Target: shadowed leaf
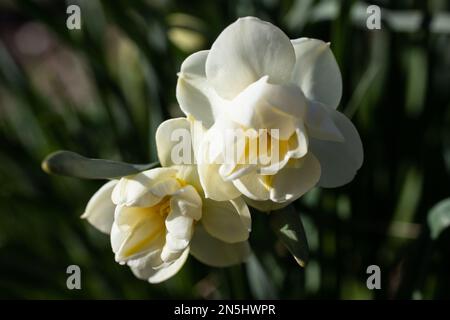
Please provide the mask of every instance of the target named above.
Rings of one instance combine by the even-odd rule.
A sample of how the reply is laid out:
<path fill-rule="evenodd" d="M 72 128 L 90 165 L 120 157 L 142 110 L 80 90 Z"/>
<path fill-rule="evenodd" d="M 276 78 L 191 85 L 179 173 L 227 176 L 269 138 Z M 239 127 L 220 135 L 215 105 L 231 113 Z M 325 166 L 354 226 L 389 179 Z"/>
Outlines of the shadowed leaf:
<path fill-rule="evenodd" d="M 282 209 L 272 212 L 272 225 L 279 238 L 291 253 L 300 266 L 304 267 L 308 261 L 309 257 L 309 250 L 305 231 L 299 213 L 297 213 L 292 205 L 290 205 Z"/>
<path fill-rule="evenodd" d="M 277 299 L 278 297 L 277 291 L 268 275 L 266 271 L 258 260 L 258 258 L 253 254 L 252 254 L 245 265 L 246 267 L 250 289 L 257 300 L 258 299 Z"/>
<path fill-rule="evenodd" d="M 428 223 L 431 233 L 432 239 L 437 239 L 442 231 L 443 231 L 450 226 L 450 198 L 447 198 L 434 205 L 429 212 L 428 217 Z"/>

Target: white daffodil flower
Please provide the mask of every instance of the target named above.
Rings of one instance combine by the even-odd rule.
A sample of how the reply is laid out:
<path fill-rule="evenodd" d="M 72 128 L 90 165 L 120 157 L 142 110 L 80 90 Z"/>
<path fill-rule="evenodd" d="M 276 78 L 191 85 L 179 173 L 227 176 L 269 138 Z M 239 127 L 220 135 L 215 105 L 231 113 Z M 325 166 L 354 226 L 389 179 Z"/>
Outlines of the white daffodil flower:
<path fill-rule="evenodd" d="M 209 50 L 197 52 L 188 57 L 182 64 L 177 85 L 177 98 L 183 112 L 191 118 L 202 122 L 205 132 L 195 152 L 199 160 L 198 169 L 201 183 L 207 197 L 220 201 L 232 199 L 242 194 L 249 199 L 250 204 L 262 210 L 281 207 L 293 201 L 315 186 L 336 187 L 350 182 L 363 163 L 363 150 L 359 134 L 349 119 L 336 110 L 342 95 L 342 81 L 339 68 L 328 44 L 320 40 L 305 38 L 291 40 L 276 26 L 253 17 L 245 17 L 237 20 L 222 32 Z M 243 131 L 243 138 L 228 138 L 226 131 Z M 260 148 L 261 141 L 269 141 L 267 148 Z M 236 150 L 232 158 L 228 157 L 227 150 Z M 252 144 L 256 146 L 256 153 L 250 152 Z"/>
<path fill-rule="evenodd" d="M 187 259 L 189 252 L 202 262 L 209 265 L 222 267 L 239 263 L 246 259 L 251 251 L 247 241 L 251 225 L 250 213 L 243 199 L 237 198 L 230 201 L 218 202 L 204 198 L 196 168 L 192 165 L 174 165 L 170 152 L 175 142 L 171 140 L 171 132 L 177 129 L 189 129 L 189 122 L 185 119 L 172 119 L 161 124 L 156 135 L 158 154 L 162 168 L 157 168 L 122 178 L 118 181 L 110 181 L 100 188 L 89 201 L 84 216 L 94 227 L 105 233 L 110 233 L 112 249 L 117 262 L 130 266 L 133 272 L 138 278 L 147 280 L 152 283 L 158 283 L 166 280 L 178 272 Z"/>

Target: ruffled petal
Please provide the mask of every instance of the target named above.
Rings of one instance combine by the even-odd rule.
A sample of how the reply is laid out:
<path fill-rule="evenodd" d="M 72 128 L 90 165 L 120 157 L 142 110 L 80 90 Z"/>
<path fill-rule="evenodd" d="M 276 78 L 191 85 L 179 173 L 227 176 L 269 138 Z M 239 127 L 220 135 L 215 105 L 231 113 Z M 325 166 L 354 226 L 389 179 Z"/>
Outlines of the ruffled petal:
<path fill-rule="evenodd" d="M 339 67 L 333 54 L 329 47 L 329 44 L 317 39 L 304 38 L 300 38 L 292 41 L 293 46 L 295 50 L 296 61 L 292 76 L 292 80 L 299 85 L 306 97 L 312 100 L 320 102 L 331 108 L 336 109 L 340 101 L 342 93 L 342 79 Z"/>
<path fill-rule="evenodd" d="M 198 164 L 198 170 L 200 179 L 206 198 L 218 201 L 226 201 L 231 200 L 241 195 L 241 193 L 235 186 L 232 181 L 224 181 L 219 172 L 220 164 Z"/>
<path fill-rule="evenodd" d="M 337 127 L 332 118 L 331 114 L 333 110 L 318 102 L 314 101 L 310 101 L 308 104 L 308 108 L 307 115 L 305 121 L 306 126 L 308 130 L 309 135 L 314 138 L 321 140 L 326 140 L 330 141 L 343 142 L 344 138 L 342 134 Z"/>
<path fill-rule="evenodd" d="M 207 81 L 205 71 L 205 65 L 207 56 L 209 51 L 200 51 L 189 56 L 183 63 L 179 74 L 176 92 L 176 96 L 181 109 L 187 115 L 191 115 L 197 120 L 202 121 L 206 127 L 210 127 L 213 123 L 215 118 L 220 114 L 223 109 L 222 105 L 224 101 L 217 94 Z"/>
<path fill-rule="evenodd" d="M 314 187 L 319 181 L 321 174 L 321 167 L 319 162 L 313 154 L 309 153 L 305 157 L 298 159 L 291 159 L 287 165 L 275 175 L 273 177 L 270 195 L 270 200 L 280 203 L 291 202 L 299 198 Z"/>
<path fill-rule="evenodd" d="M 191 124 L 186 118 L 176 118 L 165 121 L 158 126 L 155 137 L 159 161 L 163 167 L 169 167 L 173 165 L 191 165 L 195 163 L 195 159 L 192 147 L 192 141 L 190 128 Z"/>
<path fill-rule="evenodd" d="M 220 202 L 207 199 L 204 201 L 202 223 L 207 232 L 214 237 L 228 243 L 232 243 L 241 242 L 247 240 L 249 235 L 249 230 L 248 221 L 242 218 L 234 205 L 228 201 L 224 201 Z"/>
<path fill-rule="evenodd" d="M 141 279 L 145 279 L 152 283 L 159 283 L 164 281 L 170 278 L 176 274 L 182 267 L 185 263 L 188 257 L 189 253 L 189 248 L 186 248 L 177 260 L 160 268 L 154 268 L 151 263 L 146 263 L 146 260 L 141 261 L 139 264 L 132 265 L 130 266 L 135 276 Z"/>
<path fill-rule="evenodd" d="M 113 190 L 112 197 L 113 202 L 117 205 L 135 206 L 144 207 L 150 207 L 158 203 L 164 196 L 172 194 L 181 187 L 176 178 L 177 170 L 173 168 L 155 168 L 135 175 L 122 178 Z"/>
<path fill-rule="evenodd" d="M 112 180 L 103 185 L 96 193 L 92 196 L 87 205 L 84 213 L 81 218 L 85 219 L 92 225 L 100 231 L 104 233 L 109 234 L 113 223 L 114 217 L 115 206 L 111 199 L 111 196 L 114 188 L 118 182 L 117 180 Z"/>
<path fill-rule="evenodd" d="M 291 71 L 295 63 L 295 53 L 288 37 L 276 26 L 253 17 L 247 17 L 239 19 L 224 30 L 213 44 L 206 60 L 206 77 L 219 95 L 226 99 L 231 100 L 249 85 L 266 75 L 269 77 L 271 83 L 287 83 L 291 77 Z"/>
<path fill-rule="evenodd" d="M 321 165 L 321 177 L 319 182 L 319 186 L 328 188 L 332 188 L 344 185 L 352 180 L 363 163 L 363 146 L 358 132 L 350 120 L 344 115 L 337 111 L 333 111 L 331 115 L 334 122 L 343 136 L 345 140 L 344 142 L 336 142 L 313 139 L 310 140 L 310 147 L 311 151 L 317 158 Z"/>
<path fill-rule="evenodd" d="M 269 77 L 265 76 L 251 84 L 234 99 L 227 111 L 227 115 L 234 121 L 240 124 L 245 128 L 260 129 L 274 129 L 278 130 L 278 135 L 280 139 L 287 139 L 294 133 L 298 119 L 303 119 L 306 112 L 306 101 L 304 95 L 298 86 L 290 85 L 275 85 L 268 83 Z"/>
<path fill-rule="evenodd" d="M 227 267 L 244 262 L 250 256 L 251 250 L 247 241 L 230 244 L 213 237 L 207 232 L 201 224 L 197 224 L 195 230 L 194 235 L 191 242 L 190 249 L 191 254 L 199 261 L 207 265 L 215 267 Z"/>

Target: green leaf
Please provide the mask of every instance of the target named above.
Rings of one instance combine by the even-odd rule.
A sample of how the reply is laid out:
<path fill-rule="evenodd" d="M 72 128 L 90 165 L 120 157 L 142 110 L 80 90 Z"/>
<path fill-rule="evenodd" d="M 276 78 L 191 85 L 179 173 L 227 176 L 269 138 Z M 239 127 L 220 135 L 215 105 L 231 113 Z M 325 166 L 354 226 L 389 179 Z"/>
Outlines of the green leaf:
<path fill-rule="evenodd" d="M 428 214 L 428 223 L 431 233 L 431 238 L 435 240 L 439 237 L 440 233 L 450 226 L 450 197 L 439 202 L 432 207 Z"/>
<path fill-rule="evenodd" d="M 245 264 L 246 267 L 249 285 L 251 291 L 253 295 L 256 299 L 277 299 L 278 297 L 277 291 L 271 280 L 256 256 L 252 253 Z"/>
<path fill-rule="evenodd" d="M 109 160 L 97 159 L 90 159 L 73 152 L 64 150 L 55 152 L 47 156 L 42 163 L 42 168 L 46 173 L 85 179 L 112 179 L 134 174 L 156 167 L 160 163 L 142 164 L 131 164 Z"/>
<path fill-rule="evenodd" d="M 280 239 L 290 252 L 301 267 L 303 267 L 307 264 L 309 257 L 309 249 L 305 232 L 299 213 L 297 213 L 292 205 L 289 206 L 271 213 L 272 217 L 272 226 Z"/>
<path fill-rule="evenodd" d="M 442 136 L 443 154 L 447 170 L 450 174 L 450 110 L 448 107 L 446 112 L 445 119 L 443 125 Z"/>

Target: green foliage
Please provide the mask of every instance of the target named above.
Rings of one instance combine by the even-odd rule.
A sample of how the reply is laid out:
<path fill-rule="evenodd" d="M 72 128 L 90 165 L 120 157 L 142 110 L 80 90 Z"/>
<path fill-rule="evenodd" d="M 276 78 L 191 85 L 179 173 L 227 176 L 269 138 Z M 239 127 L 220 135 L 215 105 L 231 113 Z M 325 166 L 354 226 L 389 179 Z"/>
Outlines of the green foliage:
<path fill-rule="evenodd" d="M 431 237 L 436 240 L 444 230 L 450 226 L 450 198 L 443 200 L 438 203 L 434 206 L 433 206 L 428 215 L 428 223 L 431 233 Z"/>
<path fill-rule="evenodd" d="M 303 225 L 300 216 L 292 205 L 290 205 L 282 209 L 272 212 L 272 226 L 280 239 L 291 253 L 299 265 L 303 267 L 307 264 L 309 257 L 309 251 L 307 239 Z"/>
<path fill-rule="evenodd" d="M 42 163 L 42 169 L 47 173 L 52 174 L 78 178 L 83 179 L 111 179 L 118 178 L 138 173 L 156 167 L 158 163 L 140 165 L 101 159 L 90 159 L 70 151 L 57 151 L 47 156 Z"/>

